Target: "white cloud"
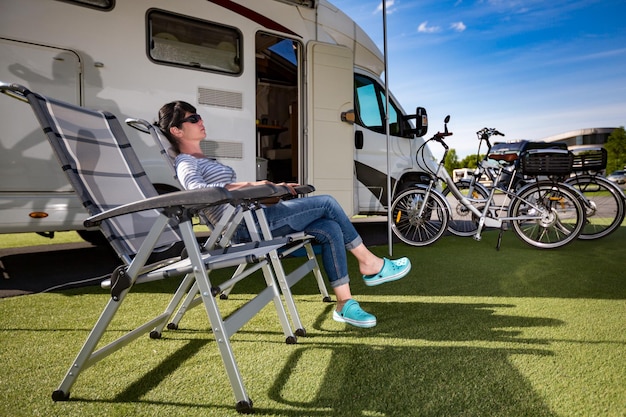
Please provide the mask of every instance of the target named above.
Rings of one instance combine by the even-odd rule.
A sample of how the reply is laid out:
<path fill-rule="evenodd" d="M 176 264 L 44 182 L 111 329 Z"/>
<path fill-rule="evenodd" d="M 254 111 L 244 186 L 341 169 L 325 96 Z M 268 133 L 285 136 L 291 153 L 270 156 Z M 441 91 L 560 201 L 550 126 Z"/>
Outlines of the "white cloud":
<path fill-rule="evenodd" d="M 462 22 L 455 22 L 450 25 L 450 26 L 454 31 L 458 32 L 462 32 L 466 30 L 466 25 Z"/>
<path fill-rule="evenodd" d="M 438 26 L 428 26 L 428 23 L 429 22 L 425 21 L 419 25 L 418 28 L 418 32 L 423 33 L 435 33 L 440 31 L 440 27 Z"/>
<path fill-rule="evenodd" d="M 393 13 L 394 9 L 393 8 L 395 0 L 385 0 L 386 10 L 388 14 L 389 14 Z M 382 5 L 383 5 L 382 1 L 381 1 L 376 10 L 376 13 L 381 12 L 382 12 Z"/>

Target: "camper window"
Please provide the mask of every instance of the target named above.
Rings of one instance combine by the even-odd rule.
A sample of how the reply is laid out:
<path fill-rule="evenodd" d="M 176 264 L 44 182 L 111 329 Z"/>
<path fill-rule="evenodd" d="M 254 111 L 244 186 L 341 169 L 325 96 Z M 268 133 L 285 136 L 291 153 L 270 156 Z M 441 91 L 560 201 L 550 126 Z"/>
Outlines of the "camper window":
<path fill-rule="evenodd" d="M 65 2 L 88 7 L 105 10 L 112 10 L 115 4 L 115 0 L 60 0 Z"/>
<path fill-rule="evenodd" d="M 218 24 L 178 15 L 169 14 L 162 11 L 153 10 L 148 13 L 148 55 L 153 62 L 232 74 L 241 74 L 241 35 L 236 29 Z"/>
<path fill-rule="evenodd" d="M 355 75 L 355 103 L 357 110 L 357 122 L 362 126 L 379 133 L 385 134 L 385 104 L 386 106 L 385 92 L 381 85 L 369 78 L 362 75 Z M 390 100 L 389 114 L 390 134 L 396 136 L 400 136 L 401 132 L 407 132 L 412 128 L 407 120 L 397 117 L 401 114 L 394 102 Z M 403 123 L 406 125 L 402 131 L 398 123 Z M 412 137 L 408 133 L 404 137 Z"/>

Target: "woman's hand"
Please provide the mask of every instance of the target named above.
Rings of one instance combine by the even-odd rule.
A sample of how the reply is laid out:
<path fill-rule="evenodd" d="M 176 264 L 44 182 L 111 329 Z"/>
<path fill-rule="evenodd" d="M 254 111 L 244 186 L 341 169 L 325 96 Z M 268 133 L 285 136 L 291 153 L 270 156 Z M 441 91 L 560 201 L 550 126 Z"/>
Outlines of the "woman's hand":
<path fill-rule="evenodd" d="M 259 200 L 263 205 L 272 205 L 278 203 L 280 200 L 292 198 L 298 196 L 297 190 L 295 189 L 301 185 L 297 183 L 288 183 L 286 182 L 276 183 L 266 180 L 260 180 L 262 181 L 248 182 L 239 182 L 227 184 L 225 188 L 229 190 L 236 190 L 245 188 L 250 187 L 262 185 L 270 185 L 282 187 L 286 188 L 291 196 L 289 197 L 285 195 L 278 197 L 270 197 Z"/>
<path fill-rule="evenodd" d="M 297 190 L 296 192 L 295 187 L 297 187 L 301 185 L 297 183 L 290 183 L 282 182 L 275 185 L 283 186 L 287 187 L 292 195 L 297 195 Z"/>

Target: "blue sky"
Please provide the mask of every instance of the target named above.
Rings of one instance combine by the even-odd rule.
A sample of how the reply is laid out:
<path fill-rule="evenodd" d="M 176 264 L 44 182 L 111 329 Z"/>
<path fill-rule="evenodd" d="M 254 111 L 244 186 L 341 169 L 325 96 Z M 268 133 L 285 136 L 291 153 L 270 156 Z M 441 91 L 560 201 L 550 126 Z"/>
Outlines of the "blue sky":
<path fill-rule="evenodd" d="M 448 141 L 460 158 L 476 152 L 478 143 L 475 132 L 484 127 L 496 128 L 506 134 L 505 140 L 524 139 L 538 140 L 554 135 L 583 128 L 625 126 L 626 122 L 626 0 L 453 0 L 387 0 L 388 56 L 390 89 L 408 113 L 418 106 L 426 107 L 429 115 L 429 136 L 441 127 L 446 113 L 451 115 L 450 130 L 455 133 Z M 355 20 L 383 50 L 381 0 L 330 0 Z"/>

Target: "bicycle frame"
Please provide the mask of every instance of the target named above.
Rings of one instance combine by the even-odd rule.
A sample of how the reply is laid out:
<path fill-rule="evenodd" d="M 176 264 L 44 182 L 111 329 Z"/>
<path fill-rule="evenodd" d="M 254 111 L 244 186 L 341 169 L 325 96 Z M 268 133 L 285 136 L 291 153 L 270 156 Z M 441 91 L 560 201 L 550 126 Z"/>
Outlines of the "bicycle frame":
<path fill-rule="evenodd" d="M 538 214 L 533 216 L 500 216 L 497 212 L 508 211 L 508 204 L 494 205 L 496 191 L 503 192 L 510 202 L 520 198 L 518 194 L 510 191 L 511 187 L 507 189 L 501 189 L 494 186 L 489 189 L 489 195 L 486 199 L 482 199 L 469 198 L 462 194 L 444 167 L 445 152 L 444 157 L 438 166 L 438 170 L 435 177 L 439 180 L 446 182 L 450 191 L 459 202 L 479 219 L 478 228 L 476 234 L 472 237 L 479 242 L 482 236 L 481 234 L 484 227 L 502 228 L 504 222 L 519 220 L 541 220 L 544 216 L 544 208 L 528 200 L 523 199 L 524 203 L 535 209 Z M 496 167 L 497 171 L 494 181 L 501 179 L 503 167 Z M 520 193 L 524 190 L 541 183 L 537 181 L 526 185 L 519 190 Z M 481 212 L 473 203 L 485 204 Z M 431 191 L 433 182 L 432 180 L 428 190 Z"/>

